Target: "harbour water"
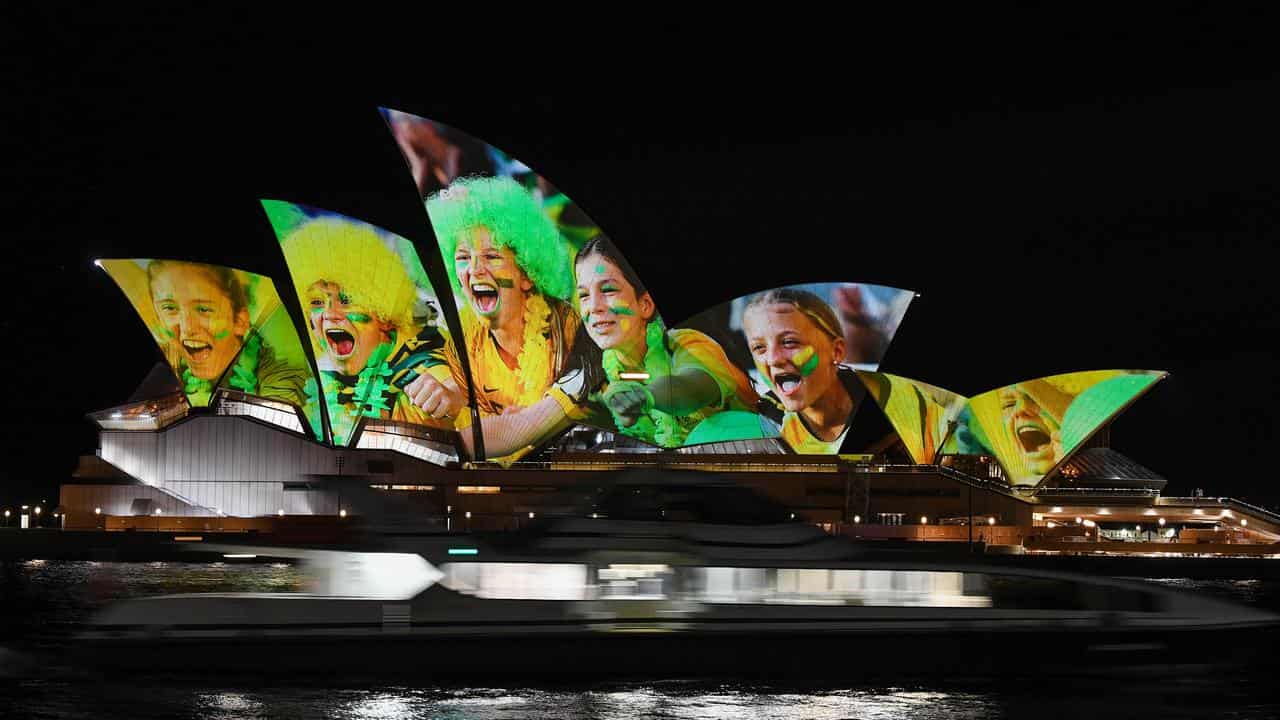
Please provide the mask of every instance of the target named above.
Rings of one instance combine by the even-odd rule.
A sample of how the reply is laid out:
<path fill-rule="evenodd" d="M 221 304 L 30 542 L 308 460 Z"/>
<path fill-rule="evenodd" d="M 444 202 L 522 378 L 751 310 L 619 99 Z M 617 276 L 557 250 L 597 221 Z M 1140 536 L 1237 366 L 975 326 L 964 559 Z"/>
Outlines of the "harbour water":
<path fill-rule="evenodd" d="M 814 687 L 692 677 L 588 685 L 526 686 L 506 680 L 500 685 L 442 686 L 422 677 L 420 682 L 329 687 L 303 677 L 257 681 L 243 678 L 168 676 L 162 672 L 107 684 L 56 661 L 80 621 L 108 599 L 168 593 L 235 591 L 286 592 L 304 589 L 306 579 L 296 566 L 280 563 L 122 563 L 26 560 L 0 563 L 0 717 L 35 718 L 459 718 L 626 718 L 1022 718 L 1272 718 L 1280 716 L 1280 691 L 1274 687 L 1273 667 L 1224 672 L 1209 665 L 1124 677 L 1020 678 L 865 684 L 855 676 Z M 1280 582 L 1269 580 L 1192 580 L 1174 577 L 1149 581 L 1213 594 L 1258 607 L 1280 610 Z"/>

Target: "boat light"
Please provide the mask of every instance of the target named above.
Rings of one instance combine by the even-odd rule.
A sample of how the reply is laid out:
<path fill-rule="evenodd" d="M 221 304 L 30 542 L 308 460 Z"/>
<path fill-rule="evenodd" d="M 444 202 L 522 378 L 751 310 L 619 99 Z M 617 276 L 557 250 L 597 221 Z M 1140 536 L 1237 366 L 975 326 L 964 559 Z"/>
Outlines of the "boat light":
<path fill-rule="evenodd" d="M 1246 519 L 1241 519 L 1241 526 L 1247 526 L 1248 524 L 1248 520 Z"/>
<path fill-rule="evenodd" d="M 855 515 L 853 519 L 854 524 L 858 524 L 862 521 L 860 515 Z"/>
<path fill-rule="evenodd" d="M 344 509 L 340 509 L 338 514 L 340 518 L 345 518 L 347 515 L 347 511 Z"/>
<path fill-rule="evenodd" d="M 920 524 L 924 525 L 928 523 L 928 519 L 927 516 L 921 516 L 920 519 Z"/>
<path fill-rule="evenodd" d="M 478 548 L 450 548 L 446 551 L 448 555 L 478 555 Z"/>
<path fill-rule="evenodd" d="M 530 519 L 534 519 L 535 517 L 535 512 L 531 511 L 527 514 Z"/>
<path fill-rule="evenodd" d="M 1193 509 L 1193 511 L 1192 511 L 1194 515 L 1203 515 L 1203 509 L 1198 507 Z"/>
<path fill-rule="evenodd" d="M 1087 519 L 1083 520 L 1083 525 L 1088 528 L 1096 527 L 1096 523 L 1094 521 Z"/>
<path fill-rule="evenodd" d="M 1142 513 L 1146 516 L 1155 516 L 1157 513 L 1154 508 L 1148 508 Z"/>
<path fill-rule="evenodd" d="M 996 519 L 993 517 L 989 517 L 988 520 L 988 525 L 994 526 L 996 523 Z"/>
<path fill-rule="evenodd" d="M 1052 529 L 1056 527 L 1057 525 L 1056 523 L 1052 521 L 1048 521 L 1047 523 L 1047 527 Z"/>
<path fill-rule="evenodd" d="M 285 513 L 283 509 L 279 509 L 277 513 L 278 517 L 282 517 L 286 514 Z"/>
<path fill-rule="evenodd" d="M 94 511 L 95 516 L 96 515 L 100 515 L 101 513 L 101 509 L 100 507 L 96 507 Z M 7 511 L 6 514 L 7 516 Z"/>
<path fill-rule="evenodd" d="M 223 557 L 227 559 L 252 559 L 258 556 L 255 554 L 248 554 L 235 553 L 231 554 L 223 554 Z"/>
<path fill-rule="evenodd" d="M 1075 520 L 1076 524 L 1082 524 L 1084 520 L 1080 517 L 1076 517 Z"/>
<path fill-rule="evenodd" d="M 1050 512 L 1053 513 L 1061 513 L 1063 512 L 1063 508 L 1058 506 L 1055 506 L 1051 508 Z"/>
<path fill-rule="evenodd" d="M 1107 508 L 1101 508 L 1097 511 L 1099 515 L 1110 515 L 1111 511 Z"/>
<path fill-rule="evenodd" d="M 1162 527 L 1166 525 L 1166 521 L 1165 518 L 1161 517 L 1162 518 L 1158 518 L 1158 524 Z"/>

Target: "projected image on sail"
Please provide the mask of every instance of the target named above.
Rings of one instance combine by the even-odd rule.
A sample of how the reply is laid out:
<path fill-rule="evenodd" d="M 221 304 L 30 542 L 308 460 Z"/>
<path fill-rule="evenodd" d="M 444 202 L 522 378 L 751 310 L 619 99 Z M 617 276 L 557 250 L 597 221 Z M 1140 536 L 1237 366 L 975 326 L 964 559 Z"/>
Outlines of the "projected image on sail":
<path fill-rule="evenodd" d="M 299 407 L 305 405 L 305 386 L 312 375 L 270 279 L 256 274 L 222 266 L 176 260 L 136 259 L 132 260 L 102 260 L 98 262 L 122 290 L 150 331 L 170 367 L 180 380 L 185 395 L 192 407 L 208 407 L 217 386 Z"/>
<path fill-rule="evenodd" d="M 1166 375 L 1162 372 L 1143 370 L 1099 370 L 1070 373 L 1020 382 L 975 396 L 969 401 L 970 413 L 981 431 L 982 441 L 1002 464 L 1011 483 L 1015 485 L 1035 485 L 1100 427 Z"/>
<path fill-rule="evenodd" d="M 955 452 L 965 432 L 959 426 L 964 421 L 967 399 L 953 392 L 911 379 L 885 373 L 858 371 L 858 377 L 867 388 L 872 399 L 884 412 L 913 460 L 920 464 L 934 463 L 940 453 Z"/>
<path fill-rule="evenodd" d="M 445 125 L 397 111 L 384 111 L 425 203 L 453 291 L 481 420 L 484 443 L 490 459 L 513 461 L 576 422 L 628 435 L 650 445 L 677 448 L 705 418 L 727 411 L 752 412 L 757 400 L 745 376 L 713 339 L 698 331 L 668 329 L 651 294 L 608 236 L 552 184 L 509 155 Z M 470 418 L 462 415 L 457 424 L 460 431 L 469 426 Z"/>
<path fill-rule="evenodd" d="M 455 351 L 439 317 L 439 303 L 410 241 L 358 220 L 302 205 L 266 200 L 262 202 L 279 240 L 305 317 L 321 378 L 306 387 L 307 406 L 325 405 L 335 445 L 348 445 L 358 424 L 365 418 L 403 422 L 451 431 L 455 418 L 466 409 L 465 385 L 449 356 Z"/>
<path fill-rule="evenodd" d="M 679 324 L 680 328 L 701 331 L 724 349 L 731 363 L 747 376 L 758 399 L 752 415 L 717 416 L 690 433 L 690 444 L 779 436 L 792 451 L 802 454 L 835 454 L 841 452 L 865 389 L 855 376 L 855 368 L 875 369 L 879 365 L 915 293 L 910 291 L 858 283 L 813 283 L 779 288 L 745 296 L 709 309 Z"/>

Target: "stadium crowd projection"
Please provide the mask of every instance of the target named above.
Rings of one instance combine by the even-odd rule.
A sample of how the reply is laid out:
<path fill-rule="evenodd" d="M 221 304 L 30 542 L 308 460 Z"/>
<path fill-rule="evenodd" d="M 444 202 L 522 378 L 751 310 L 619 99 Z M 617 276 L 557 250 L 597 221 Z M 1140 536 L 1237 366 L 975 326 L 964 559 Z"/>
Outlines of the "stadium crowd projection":
<path fill-rule="evenodd" d="M 1168 374 L 1151 370 L 1097 370 L 1062 374 L 1016 383 L 969 398 L 920 382 L 884 373 L 859 371 L 858 375 L 893 426 L 916 463 L 934 463 L 940 454 L 974 454 L 994 456 L 1001 464 L 1011 485 L 1036 487 L 1093 434 Z"/>
<path fill-rule="evenodd" d="M 478 406 L 483 443 L 490 459 L 511 462 L 576 423 L 620 433 L 665 449 L 719 441 L 781 437 L 802 453 L 837 453 L 863 390 L 846 363 L 876 367 L 913 294 L 907 291 L 849 284 L 800 286 L 759 294 L 753 306 L 746 297 L 705 313 L 705 320 L 668 328 L 648 288 L 615 246 L 591 219 L 548 181 L 502 151 L 443 124 L 398 111 L 383 110 L 391 132 L 406 159 L 436 236 L 453 291 Z M 460 414 L 455 424 L 468 451 L 472 453 L 471 416 Z M 763 347 L 752 350 L 747 330 L 754 328 Z"/>
<path fill-rule="evenodd" d="M 306 389 L 315 379 L 288 314 L 270 278 L 232 268 L 180 260 L 134 259 L 97 261 L 124 293 L 150 332 L 177 378 L 191 407 L 208 407 L 216 389 L 226 389 L 303 408 L 317 439 L 324 439 L 319 412 L 306 406 Z"/>
<path fill-rule="evenodd" d="M 359 424 L 365 417 L 402 422 L 451 432 L 455 418 L 467 408 L 466 383 L 440 313 L 440 304 L 416 252 L 408 240 L 363 222 L 315 208 L 279 201 L 263 200 L 263 206 L 279 240 L 304 316 L 320 379 L 306 384 L 304 401 L 309 411 L 323 407 L 328 416 L 334 446 L 344 446 L 354 441 Z"/>

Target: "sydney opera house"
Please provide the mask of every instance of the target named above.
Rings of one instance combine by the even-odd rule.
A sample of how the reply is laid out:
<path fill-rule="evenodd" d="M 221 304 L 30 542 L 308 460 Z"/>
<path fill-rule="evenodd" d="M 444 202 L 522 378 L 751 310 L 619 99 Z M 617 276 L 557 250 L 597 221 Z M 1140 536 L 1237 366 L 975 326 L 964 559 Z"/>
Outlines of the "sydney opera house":
<path fill-rule="evenodd" d="M 745 293 L 688 318 L 669 318 L 608 235 L 558 189 L 510 155 L 448 126 L 397 111 L 382 111 L 423 200 L 435 241 L 415 243 L 360 220 L 294 202 L 263 199 L 264 219 L 275 231 L 290 276 L 268 277 L 248 270 L 165 257 L 97 260 L 123 293 L 161 352 L 156 366 L 126 402 L 88 415 L 99 429 L 98 449 L 60 490 L 64 528 L 208 533 L 281 531 L 297 524 L 354 523 L 374 514 L 429 531 L 516 530 L 536 518 L 583 512 L 596 488 L 617 471 L 654 468 L 708 471 L 758 490 L 832 533 L 873 540 L 978 542 L 1011 550 L 1270 554 L 1280 535 L 1280 516 L 1227 498 L 1163 496 L 1164 479 L 1110 447 L 1110 423 L 1166 376 L 1157 369 L 1103 369 L 1024 379 L 970 397 L 894 373 L 883 361 L 916 293 L 858 282 L 821 281 Z M 656 520 L 691 512 L 656 488 L 646 511 Z"/>

